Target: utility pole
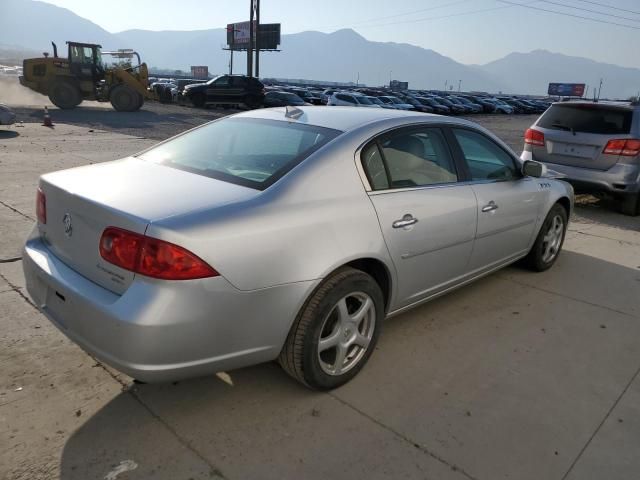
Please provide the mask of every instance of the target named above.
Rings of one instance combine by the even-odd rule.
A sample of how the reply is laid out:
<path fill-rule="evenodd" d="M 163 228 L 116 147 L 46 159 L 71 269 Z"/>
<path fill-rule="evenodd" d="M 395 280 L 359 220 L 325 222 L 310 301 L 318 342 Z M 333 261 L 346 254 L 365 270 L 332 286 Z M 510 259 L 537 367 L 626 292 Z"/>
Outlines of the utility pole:
<path fill-rule="evenodd" d="M 359 84 L 359 72 L 357 72 L 357 73 L 356 88 Z"/>
<path fill-rule="evenodd" d="M 259 35 L 260 29 L 260 0 L 255 0 L 256 23 L 256 27 L 255 38 L 256 36 L 255 45 L 255 74 L 256 78 L 259 78 L 259 61 L 260 47 L 259 43 L 260 33 Z"/>
<path fill-rule="evenodd" d="M 252 78 L 253 74 L 253 47 L 254 33 L 253 29 L 254 13 L 254 0 L 250 0 L 250 7 L 249 30 L 249 36 L 247 50 L 247 76 Z"/>
<path fill-rule="evenodd" d="M 459 93 L 461 90 L 461 84 L 462 80 L 459 80 L 458 91 Z"/>
<path fill-rule="evenodd" d="M 444 90 L 447 91 L 448 81 L 449 80 L 445 80 L 445 86 Z"/>

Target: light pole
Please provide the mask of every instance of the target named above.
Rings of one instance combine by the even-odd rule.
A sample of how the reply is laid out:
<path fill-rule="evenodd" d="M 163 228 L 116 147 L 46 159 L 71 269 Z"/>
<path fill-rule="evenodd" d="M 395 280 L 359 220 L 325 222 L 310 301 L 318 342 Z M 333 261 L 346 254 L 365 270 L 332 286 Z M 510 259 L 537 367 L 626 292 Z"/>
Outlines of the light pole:
<path fill-rule="evenodd" d="M 392 76 L 392 70 L 390 70 L 389 73 L 389 88 L 391 88 Z"/>
<path fill-rule="evenodd" d="M 449 80 L 445 80 L 445 89 L 444 87 L 445 92 L 447 91 L 448 81 Z"/>
<path fill-rule="evenodd" d="M 461 86 L 462 80 L 459 80 L 458 91 L 459 93 L 461 90 Z"/>

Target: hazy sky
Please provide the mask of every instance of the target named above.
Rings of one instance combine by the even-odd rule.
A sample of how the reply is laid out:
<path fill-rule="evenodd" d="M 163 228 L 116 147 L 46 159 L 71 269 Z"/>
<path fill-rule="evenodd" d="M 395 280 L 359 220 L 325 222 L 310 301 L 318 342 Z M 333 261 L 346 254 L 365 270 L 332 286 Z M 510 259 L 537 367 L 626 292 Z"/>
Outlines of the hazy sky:
<path fill-rule="evenodd" d="M 261 0 L 261 22 L 282 22 L 282 33 L 291 33 L 310 30 L 329 32 L 342 28 L 353 28 L 369 40 L 404 42 L 431 49 L 464 63 L 484 63 L 501 57 L 513 51 L 528 51 L 541 48 L 556 52 L 587 57 L 624 66 L 640 67 L 640 0 L 432 0 Z M 186 30 L 216 28 L 235 21 L 249 20 L 249 0 L 64 0 L 45 0 L 50 3 L 67 8 L 112 32 L 131 29 L 168 30 Z M 632 26 L 628 28 L 511 5 L 512 3 Z"/>

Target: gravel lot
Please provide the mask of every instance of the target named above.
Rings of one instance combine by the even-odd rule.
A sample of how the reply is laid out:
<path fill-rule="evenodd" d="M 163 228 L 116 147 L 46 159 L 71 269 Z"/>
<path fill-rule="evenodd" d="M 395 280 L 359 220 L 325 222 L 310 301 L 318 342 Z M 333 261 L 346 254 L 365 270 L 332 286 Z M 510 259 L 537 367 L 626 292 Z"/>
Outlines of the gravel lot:
<path fill-rule="evenodd" d="M 41 127 L 41 104 L 15 108 L 23 125 L 0 130 L 0 441 L 0 478 L 9 480 L 60 479 L 290 479 L 509 479 L 636 479 L 640 470 L 640 269 L 640 218 L 623 217 L 606 204 L 589 197 L 581 198 L 568 233 L 564 251 L 551 271 L 536 275 L 513 266 L 389 321 L 370 363 L 353 382 L 330 393 L 314 393 L 301 388 L 272 363 L 175 384 L 142 386 L 102 365 L 70 342 L 37 311 L 26 295 L 21 271 L 20 247 L 34 220 L 34 191 L 40 173 L 122 157 L 227 112 L 148 103 L 140 113 L 122 114 L 94 105 L 68 112 L 52 109 L 54 129 Z M 491 129 L 516 149 L 521 148 L 522 133 L 534 118 L 523 116 L 476 116 L 471 118 Z"/>

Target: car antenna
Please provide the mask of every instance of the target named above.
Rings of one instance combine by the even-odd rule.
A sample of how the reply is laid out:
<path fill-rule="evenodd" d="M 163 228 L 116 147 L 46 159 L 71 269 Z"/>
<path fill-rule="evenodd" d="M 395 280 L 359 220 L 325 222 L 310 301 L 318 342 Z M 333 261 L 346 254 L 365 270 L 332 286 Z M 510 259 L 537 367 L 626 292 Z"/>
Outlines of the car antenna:
<path fill-rule="evenodd" d="M 286 106 L 286 110 L 285 117 L 295 119 L 297 119 L 305 113 L 301 110 L 293 106 Z"/>

